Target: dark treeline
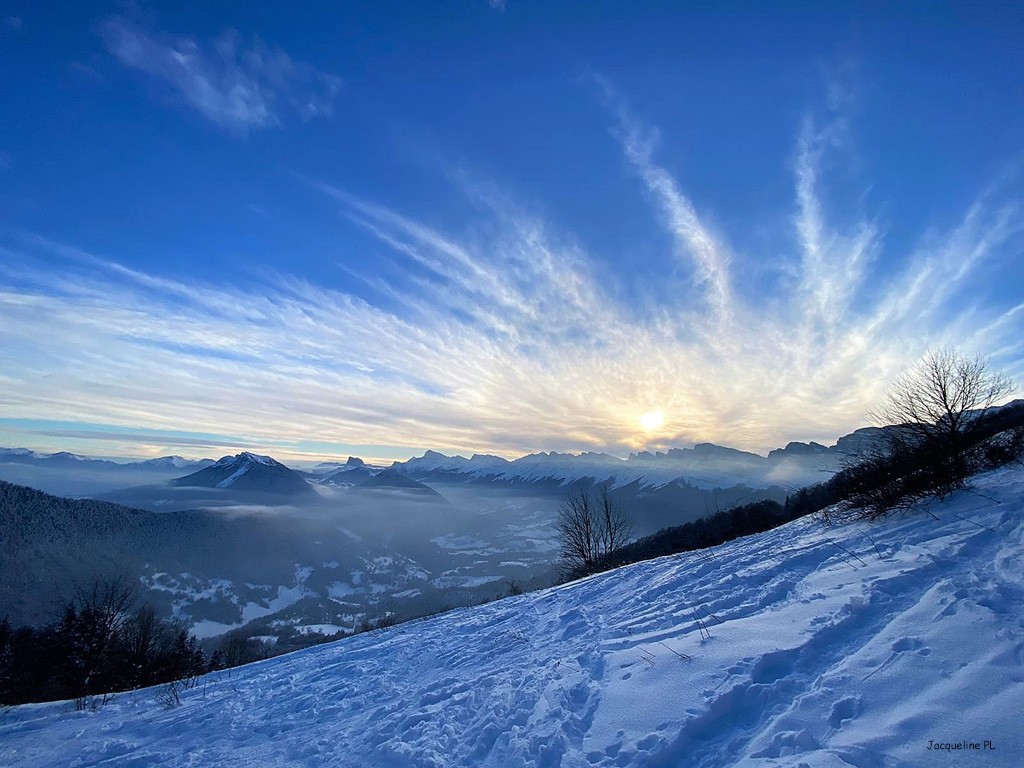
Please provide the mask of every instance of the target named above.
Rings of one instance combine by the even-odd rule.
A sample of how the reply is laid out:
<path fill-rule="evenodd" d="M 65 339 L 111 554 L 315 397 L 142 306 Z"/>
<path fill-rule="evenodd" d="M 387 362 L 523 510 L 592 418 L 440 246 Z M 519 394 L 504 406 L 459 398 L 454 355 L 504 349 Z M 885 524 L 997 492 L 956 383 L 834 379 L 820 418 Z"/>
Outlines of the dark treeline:
<path fill-rule="evenodd" d="M 126 579 L 93 582 L 89 588 L 79 590 L 73 599 L 64 602 L 55 621 L 42 628 L 23 627 L 13 628 L 6 619 L 0 621 L 0 706 L 71 698 L 81 710 L 90 700 L 113 693 L 165 683 L 182 683 L 187 687 L 205 672 L 253 660 L 253 649 L 237 647 L 237 643 L 225 643 L 208 662 L 196 638 L 180 623 L 159 618 L 150 605 L 137 606 L 133 589 Z"/>

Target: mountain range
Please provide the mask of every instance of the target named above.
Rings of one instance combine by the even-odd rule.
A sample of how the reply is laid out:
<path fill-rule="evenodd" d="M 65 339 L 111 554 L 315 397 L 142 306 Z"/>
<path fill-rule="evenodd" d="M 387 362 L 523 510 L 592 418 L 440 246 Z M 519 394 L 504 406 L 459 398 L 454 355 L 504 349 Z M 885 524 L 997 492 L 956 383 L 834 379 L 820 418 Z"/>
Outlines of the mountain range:
<path fill-rule="evenodd" d="M 468 458 L 428 450 L 421 456 L 393 463 L 390 467 L 374 466 L 353 455 L 343 462 L 323 462 L 306 471 L 292 469 L 270 457 L 245 451 L 216 460 L 208 458 L 193 460 L 174 455 L 133 462 L 118 462 L 62 452 L 48 454 L 24 449 L 0 449 L 0 473 L 3 465 L 25 465 L 43 468 L 114 472 L 186 473 L 169 481 L 172 486 L 249 489 L 286 494 L 309 492 L 309 482 L 337 488 L 362 486 L 386 469 L 394 487 L 398 487 L 397 475 L 420 482 L 464 482 L 534 486 L 563 485 L 580 481 L 609 482 L 614 488 L 635 484 L 640 488 L 655 488 L 679 481 L 703 490 L 741 486 L 752 488 L 794 488 L 820 481 L 837 470 L 846 457 L 856 454 L 864 445 L 879 438 L 879 428 L 863 428 L 841 438 L 833 446 L 795 441 L 765 456 L 709 443 L 655 453 L 638 451 L 623 459 L 600 452 L 569 453 L 541 452 L 512 459 L 477 453 Z M 373 480 L 367 487 L 383 486 L 384 481 Z"/>
<path fill-rule="evenodd" d="M 35 466 L 103 470 L 107 469 L 114 470 L 136 469 L 143 470 L 180 472 L 185 471 L 194 471 L 212 465 L 215 460 L 207 458 L 193 460 L 174 455 L 139 461 L 117 462 L 106 459 L 98 459 L 68 452 L 44 453 L 22 448 L 0 448 L 0 464 L 25 464 Z"/>
<path fill-rule="evenodd" d="M 395 470 L 421 481 L 465 481 L 504 484 L 542 484 L 554 481 L 565 483 L 586 480 L 611 483 L 612 488 L 635 484 L 642 488 L 656 488 L 677 481 L 705 490 L 743 485 L 752 488 L 784 487 L 795 488 L 821 481 L 838 470 L 844 460 L 878 437 L 880 429 L 864 428 L 844 437 L 829 447 L 816 443 L 791 442 L 786 447 L 773 450 L 766 456 L 708 443 L 697 444 L 692 448 L 674 448 L 662 453 L 640 452 L 623 459 L 602 453 L 588 452 L 577 454 L 546 452 L 531 454 L 513 460 L 491 455 L 449 456 L 429 449 L 421 456 L 393 464 Z"/>
<path fill-rule="evenodd" d="M 323 462 L 307 470 L 292 468 L 273 458 L 246 451 L 218 459 L 192 460 L 173 455 L 135 462 L 116 462 L 63 452 L 47 454 L 24 449 L 0 449 L 0 478 L 60 495 L 97 498 L 156 511 L 220 507 L 234 504 L 313 505 L 326 493 L 354 491 L 360 494 L 401 492 L 411 498 L 435 498 L 439 489 L 459 485 L 496 489 L 515 494 L 559 498 L 570 487 L 586 488 L 606 482 L 620 501 L 636 510 L 644 533 L 696 518 L 718 507 L 763 498 L 781 499 L 791 490 L 826 479 L 866 441 L 877 439 L 879 430 L 867 428 L 844 437 L 830 448 L 816 443 L 792 443 L 765 456 L 707 443 L 660 453 L 640 452 L 623 459 L 602 453 L 535 453 L 512 460 L 493 455 L 449 456 L 429 449 L 421 456 L 386 466 L 372 465 L 353 455 L 343 462 Z"/>
<path fill-rule="evenodd" d="M 299 472 L 270 457 L 248 452 L 195 462 L 172 456 L 126 465 L 67 454 L 40 454 L 24 449 L 0 450 L 0 479 L 9 481 L 12 469 L 27 477 L 0 493 L 0 579 L 0 613 L 40 621 L 60 589 L 116 567 L 133 569 L 162 610 L 208 636 L 262 621 L 261 635 L 319 625 L 349 629 L 386 597 L 399 611 L 464 604 L 500 594 L 507 584 L 549 579 L 557 553 L 555 522 L 566 492 L 608 482 L 613 501 L 631 514 L 638 537 L 759 499 L 784 500 L 789 490 L 829 477 L 846 459 L 884 436 L 883 429 L 867 428 L 841 438 L 834 446 L 793 442 L 764 456 L 709 444 L 657 453 L 640 452 L 623 459 L 599 453 L 538 453 L 512 460 L 487 455 L 447 456 L 433 451 L 383 468 L 354 457 Z M 31 490 L 69 478 L 108 503 L 57 498 Z M 1002 410 L 1009 428 L 1024 419 L 1024 400 Z"/>

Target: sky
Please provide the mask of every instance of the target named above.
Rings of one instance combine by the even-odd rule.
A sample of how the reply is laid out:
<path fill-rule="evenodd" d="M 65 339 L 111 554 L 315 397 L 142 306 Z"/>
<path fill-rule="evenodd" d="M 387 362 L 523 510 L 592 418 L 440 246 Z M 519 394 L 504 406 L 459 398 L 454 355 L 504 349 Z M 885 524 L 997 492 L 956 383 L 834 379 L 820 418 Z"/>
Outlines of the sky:
<path fill-rule="evenodd" d="M 247 448 L 291 459 L 348 456 L 401 460 L 426 450 L 516 456 L 535 451 L 603 451 L 617 455 L 711 442 L 763 453 L 793 440 L 827 443 L 867 423 L 892 380 L 937 345 L 984 356 L 1019 383 L 1024 373 L 1024 7 L 1016 3 L 708 3 L 494 0 L 277 4 L 259 3 L 82 2 L 0 2 L 0 445 L 111 456 L 217 456 Z"/>

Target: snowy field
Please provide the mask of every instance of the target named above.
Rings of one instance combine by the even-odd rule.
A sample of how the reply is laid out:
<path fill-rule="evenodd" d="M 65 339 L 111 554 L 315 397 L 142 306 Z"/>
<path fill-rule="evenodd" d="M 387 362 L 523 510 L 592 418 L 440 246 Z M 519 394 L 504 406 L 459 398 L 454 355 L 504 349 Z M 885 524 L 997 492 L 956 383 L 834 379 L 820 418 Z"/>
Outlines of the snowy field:
<path fill-rule="evenodd" d="M 94 712 L 75 713 L 69 703 L 23 706 L 0 715 L 0 766 L 821 766 L 1024 766 L 1024 524 L 1024 472 L 1013 468 L 978 479 L 975 489 L 901 520 L 827 528 L 815 517 L 715 548 L 631 566 L 581 582 L 363 635 L 213 676 L 184 694 L 178 707 L 161 705 L 156 689 L 124 694 Z M 978 750 L 934 749 L 958 743 L 977 744 Z"/>

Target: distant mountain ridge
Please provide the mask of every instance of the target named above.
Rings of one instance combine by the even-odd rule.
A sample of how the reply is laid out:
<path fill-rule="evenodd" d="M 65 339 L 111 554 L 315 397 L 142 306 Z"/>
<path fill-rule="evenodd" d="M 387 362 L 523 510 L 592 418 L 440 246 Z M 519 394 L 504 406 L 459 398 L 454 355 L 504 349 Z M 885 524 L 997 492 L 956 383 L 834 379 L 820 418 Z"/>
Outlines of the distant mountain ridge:
<path fill-rule="evenodd" d="M 432 499 L 440 499 L 441 495 L 427 485 L 399 472 L 393 468 L 389 468 L 371 475 L 352 488 L 357 491 L 397 491 L 414 494 Z"/>
<path fill-rule="evenodd" d="M 636 483 L 639 488 L 657 488 L 681 480 L 697 488 L 707 489 L 742 485 L 752 488 L 801 486 L 817 482 L 838 470 L 842 461 L 864 439 L 854 432 L 830 448 L 819 444 L 793 442 L 764 456 L 709 443 L 698 444 L 692 448 L 674 448 L 664 452 L 639 452 L 622 459 L 603 453 L 587 452 L 578 455 L 552 452 L 530 454 L 511 461 L 497 456 L 476 454 L 471 457 L 451 456 L 428 450 L 422 456 L 392 465 L 396 470 L 420 481 L 481 482 L 505 484 L 568 483 L 580 481 L 611 482 L 615 488 Z"/>
<path fill-rule="evenodd" d="M 176 470 L 199 469 L 209 466 L 215 463 L 213 459 L 206 458 L 199 460 L 192 460 L 176 455 L 160 457 L 139 462 L 135 462 L 131 464 L 146 468 L 164 470 Z"/>
<path fill-rule="evenodd" d="M 701 490 L 742 486 L 753 489 L 796 487 L 817 482 L 837 471 L 844 457 L 855 452 L 866 440 L 877 439 L 878 428 L 864 428 L 842 438 L 831 448 L 815 443 L 793 442 L 764 456 L 709 443 L 655 453 L 642 451 L 623 459 L 599 452 L 567 453 L 539 452 L 511 460 L 488 454 L 475 454 L 468 458 L 427 450 L 422 456 L 395 462 L 389 467 L 372 466 L 352 455 L 344 462 L 323 462 L 311 471 L 294 470 L 272 458 L 245 451 L 213 460 L 191 461 L 176 455 L 136 462 L 120 463 L 67 453 L 43 454 L 24 449 L 0 449 L 0 463 L 19 463 L 42 467 L 110 470 L 127 468 L 166 473 L 180 471 L 188 474 L 169 481 L 171 486 L 221 488 L 286 495 L 313 493 L 311 483 L 336 488 L 400 488 L 399 475 L 421 486 L 425 483 L 467 482 L 494 485 L 564 485 L 580 481 L 611 482 L 614 487 L 633 486 L 639 489 L 660 488 L 679 481 Z"/>
<path fill-rule="evenodd" d="M 394 472 L 421 483 L 467 483 L 556 487 L 579 482 L 609 482 L 614 488 L 634 487 L 639 491 L 664 488 L 680 483 L 703 491 L 744 487 L 754 490 L 793 489 L 820 482 L 840 469 L 844 461 L 883 439 L 886 431 L 897 427 L 864 427 L 839 438 L 832 447 L 813 442 L 790 442 L 784 447 L 771 450 L 766 456 L 710 443 L 700 443 L 691 448 L 672 448 L 664 452 L 637 451 L 624 459 L 598 452 L 569 453 L 539 452 L 510 460 L 496 455 L 449 456 L 432 449 L 406 461 L 394 461 L 390 467 L 373 466 L 352 455 L 345 461 L 324 461 L 309 471 L 295 471 L 270 457 L 244 452 L 218 460 L 204 459 L 194 462 L 175 455 L 125 464 L 66 453 L 45 454 L 25 449 L 0 449 L 0 464 L 25 464 L 44 467 L 110 470 L 132 468 L 165 472 L 192 470 L 189 474 L 171 481 L 171 485 L 265 491 L 280 494 L 313 492 L 311 483 L 341 489 L 385 484 L 374 479 L 384 471 Z M 1024 410 L 1024 400 L 1017 400 L 989 411 L 1011 414 Z"/>
<path fill-rule="evenodd" d="M 637 452 L 624 459 L 597 452 L 576 454 L 549 452 L 534 453 L 512 460 L 492 455 L 450 456 L 428 449 L 422 456 L 392 464 L 393 469 L 422 482 L 466 482 L 496 485 L 564 485 L 582 481 L 609 482 L 614 489 L 633 485 L 639 490 L 662 489 L 681 482 L 694 488 L 705 490 L 745 487 L 758 490 L 773 488 L 794 489 L 823 481 L 840 469 L 844 462 L 883 440 L 886 432 L 900 426 L 864 427 L 841 437 L 831 447 L 814 442 L 790 442 L 785 447 L 771 450 L 766 456 L 709 443 L 700 443 L 691 448 L 673 448 L 665 452 Z M 1004 414 L 1008 420 L 1024 411 L 1024 399 L 1019 399 L 988 410 L 989 414 Z"/>
<path fill-rule="evenodd" d="M 120 462 L 84 456 L 65 451 L 50 453 L 39 452 L 23 448 L 0 448 L 0 463 L 13 463 L 47 467 L 70 467 L 96 469 L 138 469 L 164 471 L 197 470 L 213 464 L 215 460 L 207 458 L 196 460 L 187 459 L 176 455 L 160 457 L 152 459 L 126 462 Z"/>
<path fill-rule="evenodd" d="M 323 485 L 343 488 L 357 486 L 365 482 L 381 471 L 381 469 L 368 466 L 363 460 L 357 457 L 350 456 L 346 462 L 324 462 L 318 467 L 330 469 L 328 474 L 319 478 L 318 482 Z"/>
<path fill-rule="evenodd" d="M 272 458 L 247 452 L 242 452 L 236 455 L 223 457 L 212 465 L 185 476 L 170 481 L 169 485 L 181 487 L 230 488 L 235 490 L 284 495 L 303 495 L 316 494 L 311 485 L 298 473 Z"/>

